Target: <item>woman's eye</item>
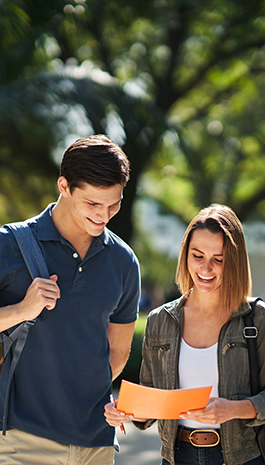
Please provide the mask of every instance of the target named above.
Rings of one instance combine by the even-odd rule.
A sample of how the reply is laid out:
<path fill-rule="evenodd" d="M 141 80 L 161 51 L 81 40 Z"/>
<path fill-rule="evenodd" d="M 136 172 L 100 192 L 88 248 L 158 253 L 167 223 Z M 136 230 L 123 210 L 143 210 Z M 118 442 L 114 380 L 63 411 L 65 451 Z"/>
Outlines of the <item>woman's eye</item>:
<path fill-rule="evenodd" d="M 216 259 L 215 260 L 218 264 L 222 264 L 222 260 Z"/>
<path fill-rule="evenodd" d="M 204 257 L 194 254 L 193 255 L 196 259 L 200 259 Z"/>

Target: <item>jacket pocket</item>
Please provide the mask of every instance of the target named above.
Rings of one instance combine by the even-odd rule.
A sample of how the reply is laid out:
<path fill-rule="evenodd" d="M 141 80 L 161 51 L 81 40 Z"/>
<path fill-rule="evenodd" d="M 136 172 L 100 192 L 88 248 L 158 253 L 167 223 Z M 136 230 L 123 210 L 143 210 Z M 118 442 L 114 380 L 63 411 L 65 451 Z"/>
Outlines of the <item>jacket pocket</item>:
<path fill-rule="evenodd" d="M 150 352 L 152 363 L 152 367 L 154 387 L 165 389 L 171 389 L 175 388 L 175 372 L 174 365 L 176 362 L 174 345 L 170 342 L 166 340 L 161 341 L 154 341 L 150 345 Z"/>

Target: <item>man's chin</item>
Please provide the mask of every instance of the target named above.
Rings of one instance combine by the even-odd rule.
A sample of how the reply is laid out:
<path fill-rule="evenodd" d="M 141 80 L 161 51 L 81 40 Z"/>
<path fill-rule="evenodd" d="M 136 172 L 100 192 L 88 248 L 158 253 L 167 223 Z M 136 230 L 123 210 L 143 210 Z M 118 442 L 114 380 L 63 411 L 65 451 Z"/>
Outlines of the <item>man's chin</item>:
<path fill-rule="evenodd" d="M 105 226 L 105 224 L 100 226 L 95 227 L 91 227 L 89 232 L 92 236 L 96 237 L 100 235 L 101 235 L 104 230 Z"/>

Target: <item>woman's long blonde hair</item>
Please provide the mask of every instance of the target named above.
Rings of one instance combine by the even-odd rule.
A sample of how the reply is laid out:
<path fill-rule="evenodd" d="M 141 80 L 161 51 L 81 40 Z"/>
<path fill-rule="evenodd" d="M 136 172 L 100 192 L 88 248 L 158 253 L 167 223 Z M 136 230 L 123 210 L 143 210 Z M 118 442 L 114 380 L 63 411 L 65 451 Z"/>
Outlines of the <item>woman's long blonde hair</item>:
<path fill-rule="evenodd" d="M 182 294 L 187 293 L 193 286 L 193 282 L 189 273 L 187 264 L 187 260 L 190 241 L 193 233 L 197 229 L 206 229 L 213 233 L 222 232 L 224 238 L 222 278 L 220 292 L 220 305 L 231 313 L 235 311 L 239 308 L 240 304 L 247 301 L 247 297 L 251 295 L 252 283 L 249 262 L 244 234 L 241 222 L 230 208 L 224 205 L 213 204 L 208 207 L 201 210 L 193 219 L 188 226 L 182 241 L 177 270 L 176 277 L 176 281 Z"/>

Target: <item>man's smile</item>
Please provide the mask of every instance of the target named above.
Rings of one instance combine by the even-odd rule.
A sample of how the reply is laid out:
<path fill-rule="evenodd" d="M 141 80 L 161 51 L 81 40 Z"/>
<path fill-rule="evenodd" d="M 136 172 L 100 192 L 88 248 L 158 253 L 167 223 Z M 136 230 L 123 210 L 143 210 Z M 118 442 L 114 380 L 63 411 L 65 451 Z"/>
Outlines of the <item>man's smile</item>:
<path fill-rule="evenodd" d="M 87 217 L 87 219 L 91 221 L 93 223 L 97 225 L 101 225 L 105 224 L 105 223 L 101 221 L 102 222 L 98 222 L 94 220 L 91 218 Z"/>

